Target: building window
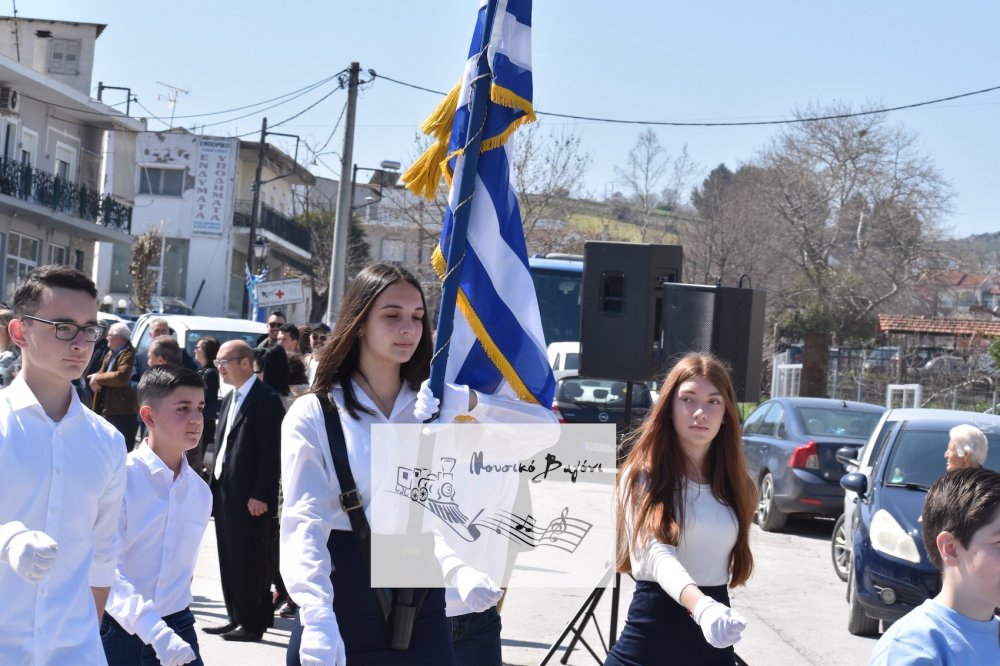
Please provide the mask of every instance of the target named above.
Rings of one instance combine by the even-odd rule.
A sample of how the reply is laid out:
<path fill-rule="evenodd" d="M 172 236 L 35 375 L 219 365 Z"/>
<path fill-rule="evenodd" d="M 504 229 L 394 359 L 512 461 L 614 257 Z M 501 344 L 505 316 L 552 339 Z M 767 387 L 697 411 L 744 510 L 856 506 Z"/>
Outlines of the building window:
<path fill-rule="evenodd" d="M 140 167 L 139 188 L 138 189 L 140 194 L 168 196 L 181 196 L 183 191 L 184 169 L 169 169 L 146 167 Z"/>
<path fill-rule="evenodd" d="M 380 260 L 384 261 L 401 262 L 405 262 L 405 252 L 406 246 L 405 241 L 395 238 L 385 238 L 381 241 Z"/>
<path fill-rule="evenodd" d="M 79 75 L 79 64 L 81 48 L 81 39 L 62 39 L 52 38 L 50 51 L 49 72 L 53 74 L 74 75 Z"/>
<path fill-rule="evenodd" d="M 8 158 L 12 157 L 14 153 L 17 125 L 12 122 L 7 122 L 4 130 L 2 154 L 4 158 Z"/>
<path fill-rule="evenodd" d="M 37 133 L 22 127 L 21 138 L 21 149 L 20 160 L 24 165 L 34 166 L 34 158 L 36 151 L 38 137 Z"/>
<path fill-rule="evenodd" d="M 186 298 L 187 275 L 188 271 L 189 239 L 167 238 L 164 242 L 162 257 L 162 282 L 160 290 L 160 296 Z"/>
<path fill-rule="evenodd" d="M 54 244 L 49 244 L 49 264 L 58 265 L 67 265 L 68 257 L 68 249 L 67 247 Z"/>
<path fill-rule="evenodd" d="M 78 249 L 74 250 L 75 257 L 74 264 L 74 268 L 79 271 L 84 272 L 85 253 L 84 250 Z"/>
<path fill-rule="evenodd" d="M 131 279 L 129 273 L 129 266 L 131 251 L 131 247 L 117 243 L 113 245 L 110 291 L 120 293 L 129 293 L 131 286 Z"/>
<path fill-rule="evenodd" d="M 55 175 L 61 179 L 66 180 L 75 180 L 74 175 L 76 156 L 76 151 L 60 142 L 57 141 L 55 159 Z"/>
<path fill-rule="evenodd" d="M 30 271 L 38 266 L 40 244 L 39 240 L 11 231 L 8 235 L 8 243 L 5 261 L 5 284 L 4 301 L 12 302 L 13 292 Z"/>

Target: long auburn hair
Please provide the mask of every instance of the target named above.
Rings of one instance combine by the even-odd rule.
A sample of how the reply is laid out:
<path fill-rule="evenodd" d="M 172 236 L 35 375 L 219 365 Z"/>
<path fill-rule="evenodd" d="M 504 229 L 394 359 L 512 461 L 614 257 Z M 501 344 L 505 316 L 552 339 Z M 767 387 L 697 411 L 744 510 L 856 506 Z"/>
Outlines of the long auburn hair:
<path fill-rule="evenodd" d="M 707 453 L 708 473 L 713 497 L 732 509 L 737 520 L 738 535 L 729 560 L 730 586 L 744 585 L 753 571 L 753 559 L 749 544 L 749 532 L 756 506 L 757 494 L 756 486 L 746 470 L 742 451 L 740 421 L 735 392 L 729 373 L 721 361 L 711 355 L 692 353 L 682 358 L 667 375 L 658 402 L 631 438 L 634 444 L 619 473 L 617 493 L 617 540 L 616 569 L 622 573 L 632 573 L 625 516 L 630 512 L 634 529 L 631 543 L 633 547 L 650 537 L 667 544 L 677 546 L 684 527 L 684 509 L 688 461 L 677 436 L 671 415 L 674 400 L 681 384 L 693 378 L 704 377 L 722 393 L 725 411 L 722 425 Z"/>
<path fill-rule="evenodd" d="M 358 367 L 360 358 L 360 331 L 364 325 L 374 302 L 383 291 L 396 282 L 403 281 L 415 287 L 420 294 L 425 313 L 422 322 L 421 338 L 411 358 L 400 366 L 400 378 L 416 391 L 421 382 L 429 376 L 433 344 L 425 297 L 419 282 L 413 274 L 400 264 L 393 262 L 377 262 L 364 267 L 352 282 L 344 297 L 331 338 L 319 354 L 316 373 L 310 393 L 327 394 L 336 383 L 343 388 L 345 406 L 352 417 L 359 420 L 358 410 L 373 415 L 373 411 L 361 405 L 352 387 L 351 378 Z"/>

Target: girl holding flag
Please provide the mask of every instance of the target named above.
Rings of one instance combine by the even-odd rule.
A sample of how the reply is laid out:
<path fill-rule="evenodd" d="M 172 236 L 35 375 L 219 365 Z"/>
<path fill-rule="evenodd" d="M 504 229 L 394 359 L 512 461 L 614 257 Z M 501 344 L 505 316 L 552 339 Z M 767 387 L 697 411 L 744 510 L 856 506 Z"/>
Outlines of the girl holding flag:
<path fill-rule="evenodd" d="M 748 536 L 756 502 L 756 488 L 744 467 L 737 402 L 730 376 L 720 361 L 710 355 L 688 354 L 667 375 L 658 403 L 637 431 L 633 447 L 620 470 L 618 481 L 618 572 L 633 574 L 637 582 L 626 625 L 606 660 L 605 666 L 661 663 L 670 654 L 676 655 L 685 663 L 708 665 L 735 663 L 733 646 L 739 639 L 747 621 L 729 606 L 728 585 L 744 585 L 754 568 Z"/>

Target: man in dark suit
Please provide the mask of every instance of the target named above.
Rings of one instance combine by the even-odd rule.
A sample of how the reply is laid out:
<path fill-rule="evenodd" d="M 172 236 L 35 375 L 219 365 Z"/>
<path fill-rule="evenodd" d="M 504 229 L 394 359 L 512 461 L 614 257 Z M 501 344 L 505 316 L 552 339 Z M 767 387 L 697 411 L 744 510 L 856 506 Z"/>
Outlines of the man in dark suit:
<path fill-rule="evenodd" d="M 270 554 L 270 546 L 276 524 L 280 462 L 280 426 L 284 411 L 281 399 L 272 389 L 256 379 L 252 367 L 253 351 L 248 344 L 239 339 L 222 344 L 215 362 L 222 380 L 234 388 L 223 400 L 220 407 L 216 441 L 216 455 L 211 484 L 214 500 L 213 512 L 217 535 L 222 589 L 229 620 L 226 624 L 204 629 L 208 633 L 221 634 L 224 639 L 236 641 L 259 641 L 264 633 L 273 623 L 273 608 L 270 587 L 275 565 Z"/>
<path fill-rule="evenodd" d="M 132 374 L 136 356 L 135 350 L 129 341 L 129 330 L 126 324 L 119 322 L 112 325 L 107 336 L 108 345 L 97 372 L 90 374 L 87 378 L 88 385 L 93 394 L 93 411 L 102 416 L 124 435 L 127 450 L 130 451 L 134 448 L 138 424 L 137 419 L 138 407 L 136 393 L 129 380 Z"/>

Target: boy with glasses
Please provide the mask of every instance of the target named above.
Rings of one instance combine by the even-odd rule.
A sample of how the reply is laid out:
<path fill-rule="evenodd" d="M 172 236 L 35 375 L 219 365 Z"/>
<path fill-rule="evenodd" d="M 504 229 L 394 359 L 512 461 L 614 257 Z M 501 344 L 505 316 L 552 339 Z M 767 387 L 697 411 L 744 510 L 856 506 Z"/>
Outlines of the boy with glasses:
<path fill-rule="evenodd" d="M 13 296 L 14 318 L 7 327 L 11 338 L 22 351 L 22 371 L 8 389 L 0 393 L 0 540 L 0 660 L 2 664 L 105 664 L 105 659 L 98 628 L 114 577 L 117 530 L 125 484 L 125 441 L 119 431 L 82 405 L 71 383 L 80 377 L 105 329 L 97 322 L 96 287 L 83 273 L 64 266 L 44 266 L 30 272 Z"/>

